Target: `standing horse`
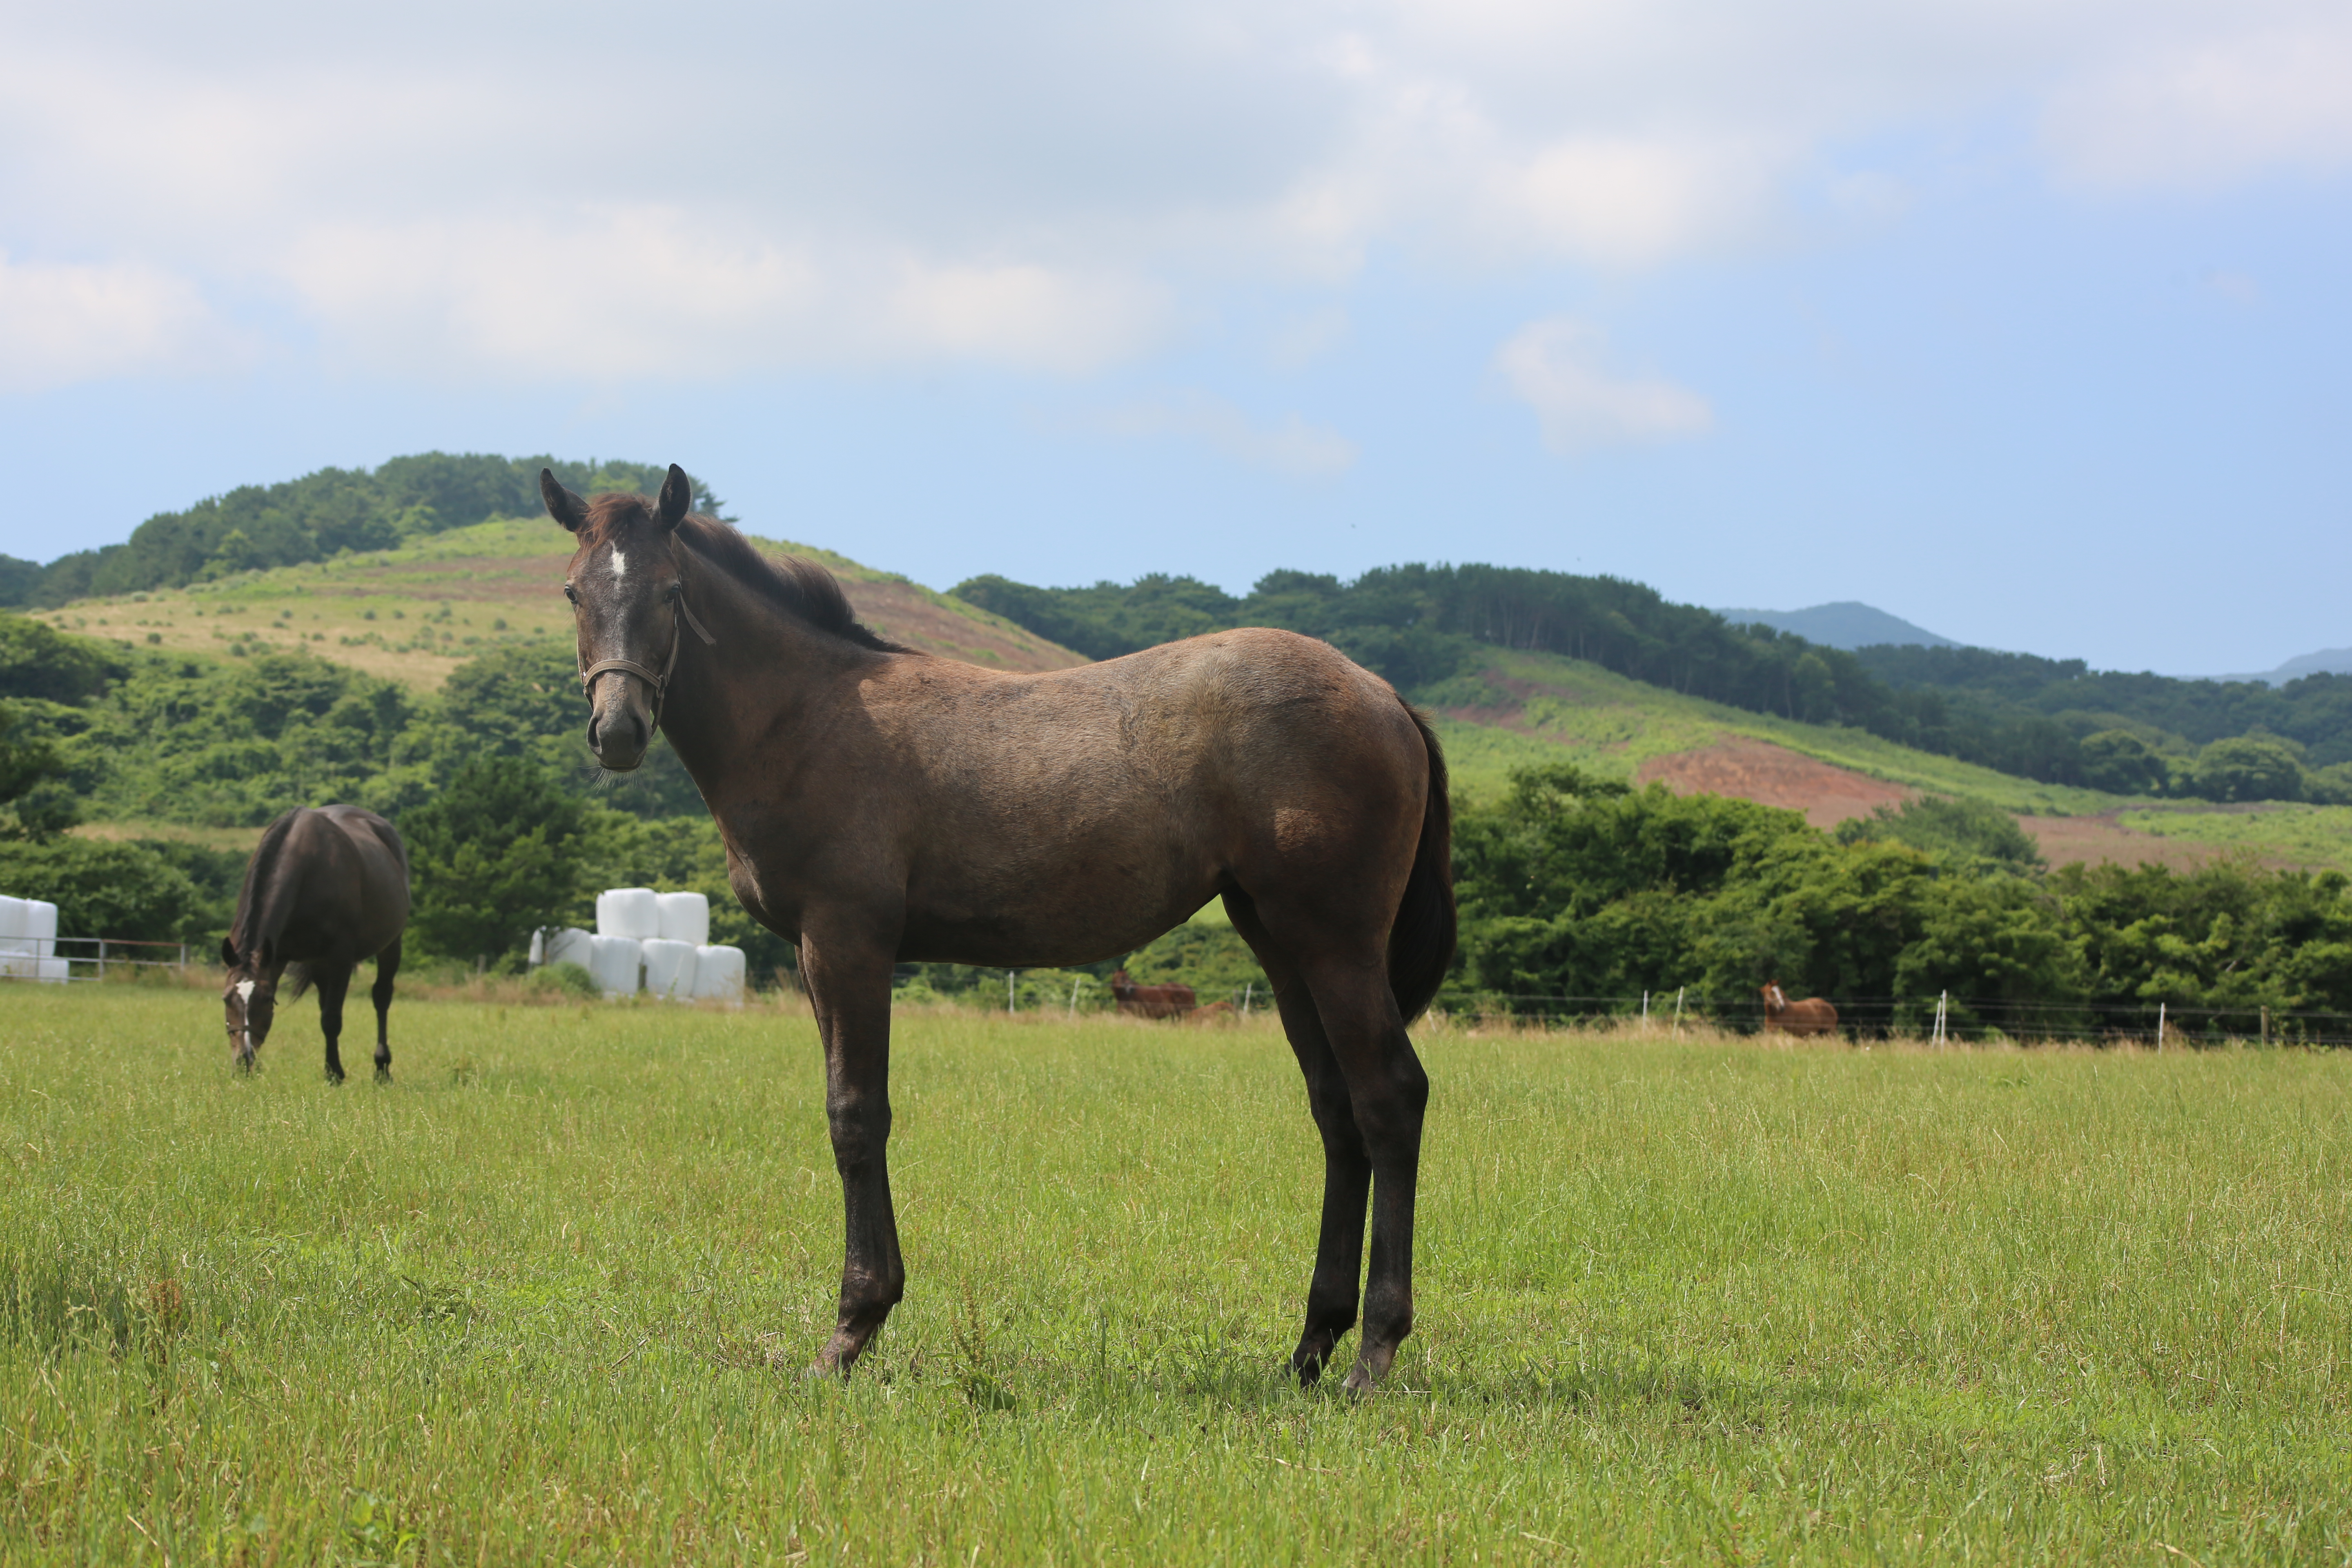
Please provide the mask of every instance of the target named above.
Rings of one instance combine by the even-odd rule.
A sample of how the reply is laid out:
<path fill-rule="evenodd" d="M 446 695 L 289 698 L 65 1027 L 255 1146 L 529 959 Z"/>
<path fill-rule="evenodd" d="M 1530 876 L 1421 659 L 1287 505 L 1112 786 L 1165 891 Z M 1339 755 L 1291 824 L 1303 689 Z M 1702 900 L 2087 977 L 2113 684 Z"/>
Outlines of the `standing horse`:
<path fill-rule="evenodd" d="M 343 1005 L 355 965 L 373 955 L 378 966 L 372 994 L 377 1016 L 376 1076 L 382 1081 L 391 1077 L 387 1022 L 410 905 L 407 860 L 404 845 L 389 821 L 354 805 L 334 805 L 320 808 L 298 807 L 282 815 L 266 828 L 247 869 L 232 928 L 220 951 L 229 973 L 223 995 L 236 1064 L 248 1070 L 271 1028 L 278 984 L 289 965 L 295 971 L 289 999 L 312 984 L 318 988 L 328 1080 L 339 1084 L 345 1077 L 339 1052 Z"/>
<path fill-rule="evenodd" d="M 1838 1016 L 1833 1006 L 1825 1000 L 1811 997 L 1790 1003 L 1776 980 L 1761 988 L 1766 1016 L 1764 1027 L 1794 1036 L 1810 1036 L 1833 1033 L 1838 1026 Z"/>
<path fill-rule="evenodd" d="M 1386 1373 L 1412 1324 L 1412 1256 L 1415 1185 L 1428 1080 L 1405 1032 L 1440 984 L 1455 942 L 1446 773 L 1435 735 L 1388 685 L 1318 641 L 1265 628 L 1218 633 L 1073 669 L 1015 675 L 908 650 L 860 626 L 831 574 L 802 561 L 771 563 L 728 526 L 689 513 L 689 479 L 673 466 L 656 502 L 617 492 L 586 501 L 541 472 L 549 512 L 578 539 L 568 574 L 593 751 L 608 770 L 634 769 L 660 724 L 718 821 L 736 896 L 767 927 L 794 941 L 825 1051 L 830 1134 L 845 1197 L 845 1253 L 837 1322 L 811 1372 L 846 1372 L 902 1296 L 905 1279 L 887 1172 L 890 976 L 897 961 L 950 961 L 1006 968 L 1074 965 L 1135 950 L 1219 896 L 1272 982 L 1327 1157 L 1320 1237 L 1294 1371 L 1312 1384 L 1357 1316 L 1368 1201 L 1371 1239 L 1360 1344 L 1347 1386 L 1368 1389 Z"/>
<path fill-rule="evenodd" d="M 1123 968 L 1111 976 L 1110 986 L 1118 1012 L 1155 1019 L 1184 1016 L 1197 1007 L 1197 996 L 1192 987 L 1180 983 L 1143 987 L 1134 984 Z"/>

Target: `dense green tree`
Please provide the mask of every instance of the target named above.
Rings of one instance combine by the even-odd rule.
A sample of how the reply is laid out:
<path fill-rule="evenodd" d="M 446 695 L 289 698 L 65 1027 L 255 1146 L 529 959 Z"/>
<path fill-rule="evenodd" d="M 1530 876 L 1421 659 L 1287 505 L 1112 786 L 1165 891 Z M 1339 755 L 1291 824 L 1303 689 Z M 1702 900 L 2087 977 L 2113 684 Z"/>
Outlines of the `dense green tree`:
<path fill-rule="evenodd" d="M 2296 801 L 2305 795 L 2305 779 L 2297 748 L 2270 736 L 2248 735 L 2214 741 L 2198 753 L 2192 775 L 2199 796 L 2218 801 Z"/>
<path fill-rule="evenodd" d="M 2125 729 L 2105 729 L 2085 735 L 2080 742 L 2084 784 L 2090 787 L 2123 795 L 2151 795 L 2163 793 L 2169 773 L 2163 755 L 2138 734 Z"/>
<path fill-rule="evenodd" d="M 556 785 L 530 758 L 493 756 L 467 763 L 432 801 L 403 815 L 398 825 L 410 854 L 414 906 L 411 927 L 424 950 L 462 959 L 501 956 L 526 948 L 535 928 L 563 924 L 576 909 L 585 869 L 579 854 L 583 805 Z"/>
<path fill-rule="evenodd" d="M 203 942 L 226 922 L 214 898 L 152 845 L 98 842 L 61 836 L 42 842 L 0 842 L 0 889 L 12 896 L 44 900 L 58 904 L 59 936 L 161 942 Z M 83 956 L 78 948 L 69 956 Z"/>
<path fill-rule="evenodd" d="M 130 671 L 130 660 L 112 645 L 92 638 L 68 635 L 42 623 L 23 616 L 0 613 L 0 698 L 31 698 L 57 703 L 78 704 L 93 700 Z"/>
<path fill-rule="evenodd" d="M 1928 795 L 1912 798 L 1896 806 L 1879 806 L 1869 816 L 1840 823 L 1833 836 L 1840 844 L 1893 842 L 1939 854 L 1955 862 L 1982 861 L 2018 870 L 2042 868 L 2045 862 L 2035 841 L 2011 814 L 1983 801 Z"/>
<path fill-rule="evenodd" d="M 65 768 L 51 740 L 25 730 L 20 714 L 11 706 L 0 702 L 0 838 L 48 837 L 71 826 L 79 817 L 79 799 L 64 781 Z"/>

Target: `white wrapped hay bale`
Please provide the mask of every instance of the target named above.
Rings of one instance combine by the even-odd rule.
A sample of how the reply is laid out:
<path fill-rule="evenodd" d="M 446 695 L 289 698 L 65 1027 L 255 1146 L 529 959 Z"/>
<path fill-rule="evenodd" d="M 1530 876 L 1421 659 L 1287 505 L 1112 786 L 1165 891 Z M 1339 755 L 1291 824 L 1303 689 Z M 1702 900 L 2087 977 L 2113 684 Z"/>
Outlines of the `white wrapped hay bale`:
<path fill-rule="evenodd" d="M 639 888 L 605 890 L 598 896 L 596 907 L 597 936 L 629 939 L 640 941 L 661 936 L 658 897 L 652 889 Z"/>
<path fill-rule="evenodd" d="M 585 969 L 592 969 L 593 936 L 588 931 L 578 927 L 542 931 L 543 944 L 535 939 L 535 963 L 549 964 L 572 963 Z"/>
<path fill-rule="evenodd" d="M 0 978 L 34 978 L 37 973 L 34 946 L 30 934 L 30 901 L 0 894 Z"/>
<path fill-rule="evenodd" d="M 643 943 L 636 939 L 601 934 L 592 936 L 587 968 L 597 987 L 608 997 L 635 994 L 638 989 L 643 961 Z"/>
<path fill-rule="evenodd" d="M 28 942 L 27 952 L 37 959 L 48 959 L 56 957 L 56 942 L 58 935 L 58 910 L 56 903 L 39 900 L 23 900 L 26 913 L 25 937 Z"/>
<path fill-rule="evenodd" d="M 698 967 L 698 947 L 694 943 L 658 938 L 643 942 L 646 990 L 664 1000 L 691 998 Z"/>
<path fill-rule="evenodd" d="M 0 957 L 32 954 L 29 935 L 29 900 L 0 894 Z"/>
<path fill-rule="evenodd" d="M 709 943 L 709 909 L 708 898 L 700 892 L 683 891 L 657 893 L 658 935 L 662 940 L 679 942 L 697 946 Z"/>
<path fill-rule="evenodd" d="M 698 948 L 692 995 L 697 998 L 739 1004 L 743 1000 L 747 970 L 745 956 L 741 949 L 725 945 L 703 945 Z"/>
<path fill-rule="evenodd" d="M 66 984 L 69 979 L 69 961 L 62 957 L 39 957 L 30 961 L 37 969 L 35 978 L 42 983 Z"/>

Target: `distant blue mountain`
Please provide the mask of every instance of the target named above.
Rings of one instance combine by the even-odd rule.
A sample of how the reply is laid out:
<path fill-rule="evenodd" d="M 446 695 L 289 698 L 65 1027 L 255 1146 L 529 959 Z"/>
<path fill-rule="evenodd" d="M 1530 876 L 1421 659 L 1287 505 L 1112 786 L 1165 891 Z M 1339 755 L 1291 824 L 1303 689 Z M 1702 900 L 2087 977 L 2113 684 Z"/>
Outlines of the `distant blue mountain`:
<path fill-rule="evenodd" d="M 2321 650 L 2290 658 L 2270 672 L 2238 674 L 2202 678 L 2224 681 L 2263 682 L 2276 686 L 2304 677 L 2320 673 L 2352 674 L 2352 647 Z"/>
<path fill-rule="evenodd" d="M 1762 624 L 1802 637 L 1820 645 L 1848 650 L 1875 645 L 1916 645 L 1929 647 L 1958 647 L 1963 645 L 1864 604 L 1849 600 L 1787 612 L 1749 609 L 1724 609 L 1717 612 L 1735 625 Z"/>

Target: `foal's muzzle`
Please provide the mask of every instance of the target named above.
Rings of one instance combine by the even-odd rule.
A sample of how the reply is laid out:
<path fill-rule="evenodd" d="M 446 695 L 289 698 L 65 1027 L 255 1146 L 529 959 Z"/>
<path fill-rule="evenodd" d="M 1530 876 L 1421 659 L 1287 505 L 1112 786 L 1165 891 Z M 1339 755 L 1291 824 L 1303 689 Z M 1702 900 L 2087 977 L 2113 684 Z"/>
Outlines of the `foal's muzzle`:
<path fill-rule="evenodd" d="M 652 740 L 653 720 L 642 681 L 635 676 L 609 671 L 598 680 L 592 695 L 594 703 L 587 730 L 587 742 L 603 767 L 611 772 L 629 772 L 640 765 Z"/>

